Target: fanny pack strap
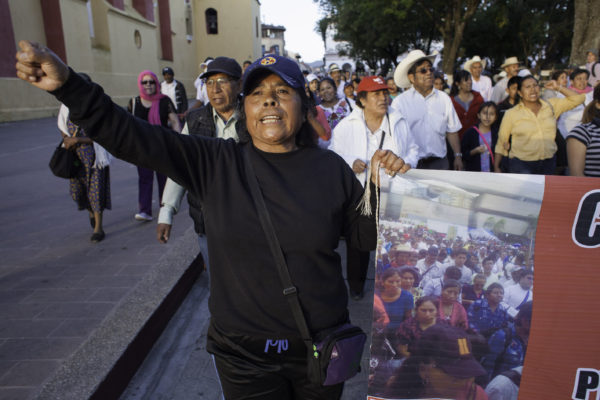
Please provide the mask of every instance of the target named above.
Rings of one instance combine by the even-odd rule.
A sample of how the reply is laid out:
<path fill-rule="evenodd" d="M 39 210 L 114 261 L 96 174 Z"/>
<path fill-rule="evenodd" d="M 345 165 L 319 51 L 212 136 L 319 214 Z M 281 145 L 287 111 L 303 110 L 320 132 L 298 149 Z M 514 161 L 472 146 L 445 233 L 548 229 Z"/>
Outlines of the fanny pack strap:
<path fill-rule="evenodd" d="M 280 278 L 283 285 L 283 293 L 289 304 L 295 321 L 301 334 L 301 337 L 311 354 L 313 351 L 313 345 L 311 336 L 298 297 L 297 288 L 293 285 L 283 253 L 271 221 L 270 215 L 264 201 L 250 158 L 249 150 L 252 144 L 246 144 L 242 149 L 242 154 L 244 161 L 246 173 L 251 195 L 254 201 L 257 210 L 261 225 L 266 235 L 270 250 L 275 260 Z"/>

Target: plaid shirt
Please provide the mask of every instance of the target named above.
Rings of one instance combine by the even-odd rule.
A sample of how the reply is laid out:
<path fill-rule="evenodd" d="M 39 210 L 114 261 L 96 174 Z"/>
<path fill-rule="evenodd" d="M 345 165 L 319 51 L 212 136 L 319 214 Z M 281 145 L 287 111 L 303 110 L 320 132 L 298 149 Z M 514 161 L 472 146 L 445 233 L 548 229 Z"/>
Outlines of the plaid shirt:
<path fill-rule="evenodd" d="M 468 315 L 469 327 L 482 334 L 488 338 L 495 331 L 505 326 L 508 321 L 507 309 L 505 305 L 499 304 L 495 311 L 492 311 L 485 297 L 483 297 L 473 302 L 469 308 Z"/>

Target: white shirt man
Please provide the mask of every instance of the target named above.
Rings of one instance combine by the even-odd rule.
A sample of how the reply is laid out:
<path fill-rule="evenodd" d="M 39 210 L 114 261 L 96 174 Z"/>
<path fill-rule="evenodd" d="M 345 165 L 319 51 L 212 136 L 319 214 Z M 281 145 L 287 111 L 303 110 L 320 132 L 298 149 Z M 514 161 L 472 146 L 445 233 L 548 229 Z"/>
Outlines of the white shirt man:
<path fill-rule="evenodd" d="M 203 121 L 204 130 L 210 130 L 211 134 L 207 136 L 226 139 L 231 138 L 238 140 L 236 125 L 239 118 L 236 112 L 236 107 L 241 87 L 241 68 L 235 59 L 224 57 L 219 57 L 207 67 L 207 71 L 200 76 L 208 90 L 209 100 L 207 105 L 188 114 L 188 119 L 181 133 L 186 134 L 201 134 L 193 129 L 197 122 Z M 186 190 L 169 178 L 166 183 L 163 194 L 161 207 L 158 220 L 157 233 L 159 242 L 164 243 L 168 241 L 173 221 L 173 215 L 177 213 Z M 201 251 L 204 257 L 205 264 L 208 269 L 208 254 L 206 240 L 204 232 L 198 232 Z M 192 130 L 188 125 L 192 119 Z"/>
<path fill-rule="evenodd" d="M 430 59 L 421 50 L 414 50 L 398 66 L 394 75 L 396 83 L 399 87 L 407 87 L 409 82 L 413 86 L 395 98 L 392 103 L 392 108 L 398 111 L 407 118 L 411 131 L 415 136 L 417 144 L 420 150 L 419 158 L 422 159 L 419 168 L 434 169 L 448 169 L 446 142 L 446 136 L 455 154 L 454 170 L 463 168 L 460 150 L 460 143 L 457 132 L 462 126 L 449 96 L 433 87 L 433 71 Z"/>
<path fill-rule="evenodd" d="M 492 91 L 492 82 L 490 78 L 482 74 L 482 72 L 485 67 L 485 60 L 482 60 L 479 56 L 475 56 L 466 62 L 463 68 L 471 73 L 472 77 L 472 90 L 476 91 L 480 93 L 484 99 L 484 101 L 488 101 L 490 99 Z"/>
<path fill-rule="evenodd" d="M 441 263 L 437 262 L 437 257 L 439 252 L 438 247 L 433 246 L 428 249 L 428 253 L 425 258 L 418 261 L 416 267 L 421 275 L 421 281 L 420 285 L 422 288 L 431 280 L 443 277 L 444 272 Z"/>
<path fill-rule="evenodd" d="M 525 303 L 532 300 L 533 296 L 532 286 L 533 284 L 533 274 L 532 270 L 525 270 L 522 274 L 517 284 L 505 288 L 503 302 L 509 306 L 508 313 L 514 318 L 518 312 L 518 308 Z"/>
<path fill-rule="evenodd" d="M 514 76 L 518 75 L 519 69 L 519 63 L 517 57 L 508 57 L 501 66 L 506 73 L 506 77 L 497 82 L 492 91 L 491 100 L 497 104 L 501 103 L 508 95 L 507 88 L 508 80 Z"/>

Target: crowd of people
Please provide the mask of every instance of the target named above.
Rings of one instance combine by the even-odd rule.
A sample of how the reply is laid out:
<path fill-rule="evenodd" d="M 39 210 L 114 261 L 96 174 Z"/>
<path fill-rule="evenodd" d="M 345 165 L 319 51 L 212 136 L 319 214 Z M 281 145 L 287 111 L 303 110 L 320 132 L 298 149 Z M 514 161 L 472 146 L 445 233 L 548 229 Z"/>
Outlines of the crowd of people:
<path fill-rule="evenodd" d="M 488 240 L 452 238 L 421 225 L 405 224 L 400 227 L 382 220 L 380 224 L 379 246 L 376 270 L 370 374 L 371 394 L 399 398 L 439 397 L 459 399 L 503 399 L 514 383 L 509 379 L 502 386 L 497 381 L 516 374 L 515 369 L 522 367 L 528 342 L 533 296 L 533 264 L 527 239 L 509 244 L 493 239 Z M 433 335 L 444 342 L 433 351 L 428 336 Z M 435 360 L 441 371 L 432 375 L 428 363 Z M 457 341 L 462 343 L 462 352 L 453 352 Z M 443 365 L 454 364 L 452 369 Z"/>
<path fill-rule="evenodd" d="M 399 63 L 392 76 L 360 76 L 333 63 L 329 65 L 325 77 L 303 71 L 305 88 L 310 104 L 307 117 L 319 146 L 337 152 L 346 160 L 360 179 L 364 178 L 370 156 L 376 148 L 386 148 L 399 153 L 412 168 L 543 174 L 568 174 L 576 176 L 600 176 L 600 101 L 598 52 L 588 50 L 586 67 L 553 71 L 542 92 L 539 80 L 522 67 L 517 57 L 508 57 L 501 66 L 496 85 L 486 73 L 486 60 L 477 55 L 469 59 L 454 73 L 449 87 L 444 74 L 432 68 L 435 57 L 414 49 Z M 139 95 L 129 101 L 128 109 L 138 117 L 182 133 L 239 140 L 241 80 L 251 61 L 245 60 L 242 67 L 236 60 L 226 57 L 208 58 L 200 66 L 201 72 L 195 82 L 196 100 L 190 108 L 184 84 L 174 79 L 174 68 L 164 67 L 162 83 L 152 71 L 142 71 L 138 77 Z M 78 177 L 89 194 L 84 202 L 82 196 L 73 194 L 79 208 L 88 210 L 94 231 L 92 242 L 104 240 L 101 211 L 111 206 L 107 162 L 100 164 L 106 176 L 99 185 Z M 173 217 L 179 208 L 184 188 L 156 173 L 160 205 L 157 236 L 162 243 L 168 240 Z M 152 221 L 152 193 L 154 172 L 139 166 L 139 212 L 135 214 L 135 220 Z M 203 238 L 200 205 L 188 196 L 197 232 Z M 90 197 L 97 187 L 102 187 L 103 207 L 88 205 L 97 202 Z M 89 143 L 67 138 L 64 145 L 74 149 Z M 60 116 L 59 127 L 65 136 L 68 132 L 64 110 Z M 359 283 L 352 290 L 353 298 L 361 298 L 362 290 Z M 365 255 L 349 253 L 361 259 L 360 266 L 367 263 Z M 379 95 L 379 106 L 368 100 Z"/>

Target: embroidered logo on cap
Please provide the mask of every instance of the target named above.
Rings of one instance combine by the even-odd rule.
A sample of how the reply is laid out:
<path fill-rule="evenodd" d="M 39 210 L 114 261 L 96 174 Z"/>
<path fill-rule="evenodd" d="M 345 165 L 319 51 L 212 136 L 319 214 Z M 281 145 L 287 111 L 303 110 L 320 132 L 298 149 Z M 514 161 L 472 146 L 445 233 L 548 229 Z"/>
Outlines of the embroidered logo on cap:
<path fill-rule="evenodd" d="M 465 338 L 460 338 L 456 340 L 458 341 L 459 352 L 460 356 L 462 356 L 470 354 L 470 352 L 468 346 L 467 339 Z"/>
<path fill-rule="evenodd" d="M 269 57 L 271 56 L 263 58 L 260 62 L 260 64 L 264 66 L 268 65 L 272 65 L 272 64 L 276 63 L 276 59 L 273 57 Z"/>
<path fill-rule="evenodd" d="M 378 78 L 374 78 L 373 81 L 379 84 L 384 84 L 383 80 L 381 78 L 377 77 Z"/>

